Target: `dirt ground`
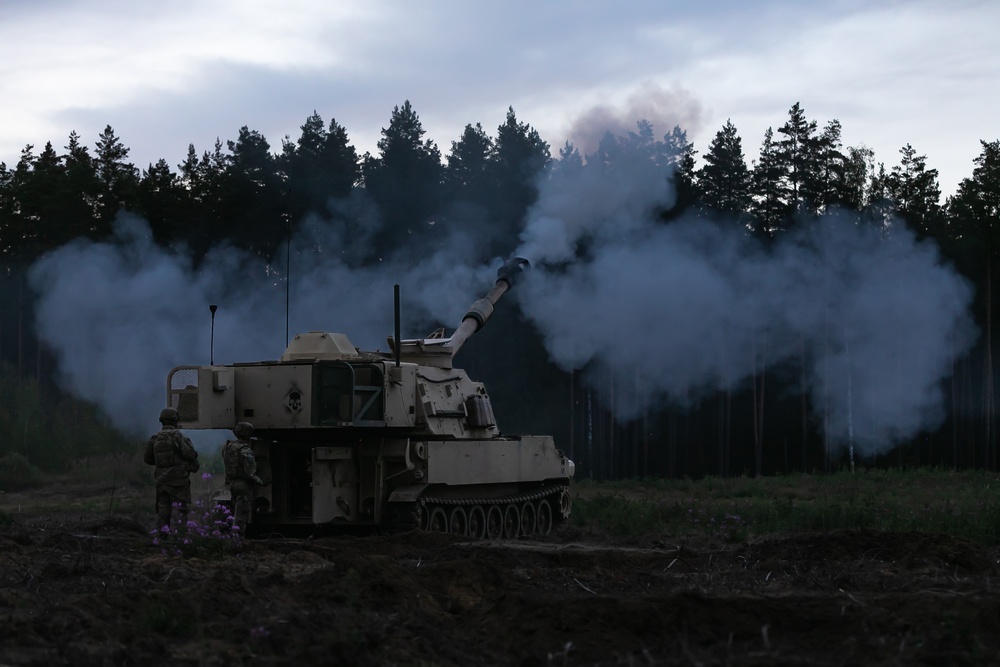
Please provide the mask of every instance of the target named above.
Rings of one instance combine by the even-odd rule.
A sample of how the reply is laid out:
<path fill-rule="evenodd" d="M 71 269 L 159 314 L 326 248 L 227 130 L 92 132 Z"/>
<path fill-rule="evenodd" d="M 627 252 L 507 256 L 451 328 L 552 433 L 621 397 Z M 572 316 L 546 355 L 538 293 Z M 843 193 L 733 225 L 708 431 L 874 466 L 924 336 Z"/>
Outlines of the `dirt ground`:
<path fill-rule="evenodd" d="M 152 517 L 111 511 L 108 503 L 79 504 L 65 488 L 54 500 L 26 494 L 0 494 L 0 617 L 0 665 L 526 665 L 1000 665 L 1000 590 L 997 585 L 999 550 L 940 535 L 856 532 L 791 535 L 732 545 L 649 535 L 625 542 L 567 527 L 544 539 L 472 543 L 445 535 L 416 533 L 251 541 L 240 553 L 183 558 L 167 555 L 149 539 Z"/>

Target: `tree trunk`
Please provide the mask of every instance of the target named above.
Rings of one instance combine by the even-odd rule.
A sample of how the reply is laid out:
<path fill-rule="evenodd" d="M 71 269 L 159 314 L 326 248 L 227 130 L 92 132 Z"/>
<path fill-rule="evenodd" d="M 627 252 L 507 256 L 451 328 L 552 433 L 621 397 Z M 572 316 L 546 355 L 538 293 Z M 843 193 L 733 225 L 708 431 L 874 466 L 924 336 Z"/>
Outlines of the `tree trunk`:
<path fill-rule="evenodd" d="M 585 401 L 586 409 L 586 444 L 587 464 L 588 478 L 594 479 L 594 446 L 593 439 L 594 419 L 593 414 L 592 391 L 587 388 Z"/>
<path fill-rule="evenodd" d="M 958 370 L 953 348 L 951 363 L 952 368 L 951 381 L 951 403 L 952 439 L 953 461 L 953 470 L 958 470 L 959 464 L 958 429 L 958 422 L 959 418 L 958 407 L 958 398 L 957 379 Z"/>
<path fill-rule="evenodd" d="M 23 279 L 18 282 L 18 308 L 17 331 L 17 380 L 20 384 L 23 378 L 24 345 L 23 326 L 24 314 Z"/>
<path fill-rule="evenodd" d="M 617 399 L 615 396 L 615 372 L 613 368 L 608 368 L 608 392 L 611 394 L 610 407 L 608 418 L 608 479 L 615 479 L 615 425 L 616 421 L 615 402 Z"/>
<path fill-rule="evenodd" d="M 571 370 L 569 374 L 569 421 L 567 450 L 569 458 L 573 459 L 575 456 L 575 444 L 574 440 L 576 420 L 575 380 L 575 371 Z"/>
<path fill-rule="evenodd" d="M 800 337 L 801 385 L 800 389 L 801 397 L 801 472 L 808 472 L 808 392 L 807 361 L 805 337 L 803 333 Z"/>
<path fill-rule="evenodd" d="M 753 367 L 753 389 L 754 411 L 753 420 L 754 436 L 755 472 L 756 477 L 762 476 L 762 461 L 764 405 L 766 370 L 766 351 L 762 346 L 761 357 L 761 367 L 758 387 L 757 358 L 757 350 L 756 333 L 752 337 Z"/>
<path fill-rule="evenodd" d="M 986 319 L 984 373 L 984 392 L 983 396 L 984 404 L 984 467 L 988 470 L 995 469 L 996 462 L 994 416 L 995 410 L 993 372 L 992 359 L 992 332 L 991 328 L 992 314 L 992 259 L 990 255 L 987 260 L 987 267 L 985 293 L 985 301 L 986 305 L 985 314 Z"/>

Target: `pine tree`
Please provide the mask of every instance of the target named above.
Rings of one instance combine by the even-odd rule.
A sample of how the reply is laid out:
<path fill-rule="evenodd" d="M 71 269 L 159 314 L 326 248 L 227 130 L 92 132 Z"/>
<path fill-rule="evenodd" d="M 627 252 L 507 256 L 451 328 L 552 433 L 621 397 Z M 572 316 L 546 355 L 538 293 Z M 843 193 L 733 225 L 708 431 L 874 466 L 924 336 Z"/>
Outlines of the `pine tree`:
<path fill-rule="evenodd" d="M 816 136 L 817 128 L 817 121 L 808 121 L 799 103 L 795 103 L 789 112 L 789 118 L 777 132 L 784 137 L 777 142 L 777 159 L 783 166 L 783 175 L 780 181 L 781 197 L 785 207 L 787 222 L 797 213 L 815 214 L 819 209 L 823 196 L 820 174 L 820 139 Z"/>
<path fill-rule="evenodd" d="M 665 158 L 663 164 L 672 169 L 670 179 L 675 191 L 676 199 L 673 207 L 669 213 L 673 216 L 677 216 L 690 209 L 699 205 L 700 201 L 700 195 L 695 176 L 695 157 L 697 153 L 694 148 L 692 143 L 688 141 L 686 131 L 675 125 L 672 131 L 664 136 L 663 145 L 661 155 Z"/>
<path fill-rule="evenodd" d="M 347 199 L 359 178 L 359 165 L 356 150 L 350 145 L 346 130 L 334 120 L 330 121 L 329 130 L 325 130 L 322 118 L 315 111 L 301 127 L 301 133 L 297 141 L 284 140 L 280 165 L 287 178 L 286 186 L 289 194 L 289 212 L 294 223 L 309 213 L 326 216 L 331 214 L 331 201 Z"/>
<path fill-rule="evenodd" d="M 99 137 L 96 146 L 94 161 L 97 178 L 101 188 L 98 198 L 99 223 L 95 233 L 99 236 L 105 236 L 110 229 L 110 224 L 119 211 L 128 208 L 134 202 L 139 178 L 139 173 L 135 166 L 127 161 L 130 150 L 124 146 L 109 124 Z"/>
<path fill-rule="evenodd" d="M 586 164 L 587 168 L 593 168 L 603 173 L 605 173 L 615 168 L 617 164 L 621 162 L 625 153 L 624 147 L 618 138 L 609 131 L 606 131 L 598 142 L 595 152 L 586 156 Z"/>
<path fill-rule="evenodd" d="M 185 225 L 183 221 L 185 193 L 181 185 L 180 179 L 170 168 L 165 159 L 161 159 L 144 171 L 138 187 L 137 205 L 139 214 L 148 221 L 156 243 L 168 245 L 178 239 L 184 232 Z"/>
<path fill-rule="evenodd" d="M 67 215 L 80 233 L 92 233 L 97 229 L 100 213 L 98 204 L 101 185 L 97 175 L 95 163 L 86 146 L 82 145 L 76 132 L 72 131 L 68 138 L 68 143 L 65 147 L 64 162 L 66 169 L 66 200 Z"/>
<path fill-rule="evenodd" d="M 0 263 L 0 275 L 4 275 L 3 268 L 9 269 L 8 261 L 13 251 L 14 240 L 12 236 L 15 228 L 14 221 L 16 206 L 13 190 L 14 175 L 4 162 L 0 162 Z"/>
<path fill-rule="evenodd" d="M 664 144 L 656 140 L 652 124 L 648 120 L 642 119 L 637 122 L 637 131 L 629 131 L 620 142 L 624 153 L 641 160 L 650 161 L 662 167 L 675 166 L 676 155 L 670 152 Z"/>
<path fill-rule="evenodd" d="M 873 159 L 874 151 L 866 147 L 848 147 L 844 161 L 843 182 L 837 194 L 839 199 L 837 203 L 847 209 L 855 211 L 863 211 L 871 202 L 871 186 L 874 170 Z"/>
<path fill-rule="evenodd" d="M 350 143 L 346 128 L 331 118 L 322 152 L 322 160 L 323 170 L 327 179 L 326 183 L 329 188 L 329 196 L 336 198 L 342 198 L 347 197 L 358 183 L 360 176 L 359 160 L 356 149 Z"/>
<path fill-rule="evenodd" d="M 59 246 L 71 239 L 75 230 L 67 229 L 66 225 L 69 221 L 64 218 L 61 204 L 65 197 L 65 169 L 61 157 L 56 154 L 51 142 L 47 143 L 32 165 L 30 180 L 30 196 L 25 196 L 24 203 L 35 223 L 35 240 L 38 253 Z"/>
<path fill-rule="evenodd" d="M 6 231 L 8 252 L 10 257 L 15 260 L 31 259 L 36 251 L 37 223 L 32 213 L 34 206 L 31 181 L 33 165 L 36 159 L 33 144 L 26 144 L 22 150 L 17 164 L 9 174 L 9 184 L 11 217 Z"/>
<path fill-rule="evenodd" d="M 814 210 L 824 212 L 833 207 L 839 208 L 850 207 L 850 203 L 854 196 L 847 178 L 848 159 L 842 151 L 842 125 L 836 118 L 826 125 L 816 142 L 816 197 Z"/>
<path fill-rule="evenodd" d="M 949 217 L 954 221 L 963 223 L 963 229 L 974 232 L 974 236 L 988 240 L 991 247 L 1000 249 L 1000 140 L 991 142 L 981 141 L 982 151 L 974 160 L 975 167 L 972 176 L 963 180 L 959 185 L 956 192 L 947 202 Z"/>
<path fill-rule="evenodd" d="M 946 206 L 950 233 L 970 262 L 978 265 L 976 272 L 985 277 L 979 292 L 982 296 L 983 330 L 983 384 L 982 407 L 976 410 L 982 417 L 982 440 L 985 444 L 981 462 L 986 469 L 997 469 L 997 435 L 995 382 L 994 375 L 992 314 L 994 310 L 993 275 L 998 264 L 997 255 L 1000 250 L 1000 140 L 991 142 L 981 141 L 982 152 L 974 161 L 973 175 L 959 184 L 956 194 L 949 199 Z"/>
<path fill-rule="evenodd" d="M 494 158 L 495 148 L 492 140 L 486 133 L 479 122 L 474 126 L 467 123 L 460 139 L 452 142 L 445 170 L 445 180 L 447 184 L 449 196 L 456 199 L 482 201 L 496 189 L 491 187 L 493 182 L 490 170 L 491 162 Z"/>
<path fill-rule="evenodd" d="M 752 173 L 752 180 L 754 197 L 751 210 L 757 221 L 755 229 L 763 235 L 772 236 L 786 228 L 789 217 L 788 205 L 783 196 L 784 192 L 783 182 L 786 176 L 786 167 L 779 156 L 779 148 L 774 140 L 772 128 L 767 128 L 758 159 L 755 163 Z"/>
<path fill-rule="evenodd" d="M 749 214 L 752 201 L 751 192 L 751 174 L 746 164 L 740 138 L 731 120 L 727 120 L 725 126 L 717 133 L 704 157 L 705 165 L 698 171 L 697 175 L 703 206 L 738 221 L 743 221 Z"/>
<path fill-rule="evenodd" d="M 571 177 L 579 175 L 584 167 L 584 163 L 583 158 L 576 147 L 567 140 L 563 147 L 559 149 L 559 159 L 553 164 L 553 171 L 554 175 L 561 175 Z"/>
<path fill-rule="evenodd" d="M 545 176 L 550 165 L 551 158 L 549 145 L 542 140 L 536 129 L 518 120 L 513 107 L 509 107 L 504 122 L 497 129 L 492 164 L 493 177 L 498 186 L 498 197 L 495 210 L 497 223 L 492 235 L 490 254 L 503 256 L 509 254 L 517 244 L 517 238 L 522 226 L 524 215 L 537 198 L 539 180 Z"/>
<path fill-rule="evenodd" d="M 222 151 L 222 142 L 217 138 L 212 152 L 205 151 L 200 158 L 193 144 L 189 144 L 188 152 L 184 161 L 179 167 L 178 179 L 181 190 L 181 212 L 176 236 L 187 243 L 196 261 L 200 259 L 213 244 L 225 237 L 218 232 L 222 221 L 222 191 L 223 179 L 226 167 L 226 157 Z"/>
<path fill-rule="evenodd" d="M 281 240 L 288 234 L 287 220 L 283 214 L 284 193 L 276 162 L 266 138 L 258 132 L 244 126 L 239 129 L 238 140 L 226 142 L 230 153 L 226 160 L 226 167 L 223 172 L 222 193 L 223 224 L 219 232 L 236 245 L 247 248 L 265 259 L 271 258 Z"/>
<path fill-rule="evenodd" d="M 425 133 L 419 118 L 407 99 L 403 105 L 394 107 L 388 127 L 382 129 L 382 136 L 377 145 L 380 153 L 377 157 L 366 153 L 362 160 L 361 171 L 364 188 L 380 211 L 382 219 L 382 229 L 375 236 L 375 253 L 381 258 L 397 248 L 408 247 L 413 241 L 425 238 L 431 231 L 442 206 L 443 170 L 440 151 L 433 141 L 422 139 Z"/>
<path fill-rule="evenodd" d="M 888 193 L 898 213 L 910 228 L 916 231 L 919 237 L 940 235 L 943 222 L 943 212 L 940 203 L 940 188 L 938 184 L 938 173 L 936 169 L 927 169 L 925 155 L 917 155 L 912 145 L 908 144 L 900 149 L 901 163 L 893 168 L 886 181 Z"/>

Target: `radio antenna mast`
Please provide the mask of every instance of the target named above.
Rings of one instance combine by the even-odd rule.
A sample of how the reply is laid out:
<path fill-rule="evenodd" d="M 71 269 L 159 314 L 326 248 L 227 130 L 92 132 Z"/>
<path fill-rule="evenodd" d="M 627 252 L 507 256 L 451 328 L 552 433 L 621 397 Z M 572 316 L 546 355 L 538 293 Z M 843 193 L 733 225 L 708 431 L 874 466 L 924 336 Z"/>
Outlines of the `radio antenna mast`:
<path fill-rule="evenodd" d="M 208 306 L 211 313 L 211 326 L 210 349 L 210 365 L 214 365 L 214 328 L 215 316 L 218 306 L 214 304 Z"/>

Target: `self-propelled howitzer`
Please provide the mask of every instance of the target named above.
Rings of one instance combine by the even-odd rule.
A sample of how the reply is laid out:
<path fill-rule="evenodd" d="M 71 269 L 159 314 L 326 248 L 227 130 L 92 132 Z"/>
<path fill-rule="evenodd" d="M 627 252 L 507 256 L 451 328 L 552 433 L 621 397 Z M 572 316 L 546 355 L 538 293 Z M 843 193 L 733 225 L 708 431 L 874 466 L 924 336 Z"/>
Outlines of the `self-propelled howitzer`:
<path fill-rule="evenodd" d="M 522 274 L 528 262 L 517 257 L 499 269 L 494 287 L 471 306 L 454 334 L 446 338 L 441 330 L 424 339 L 400 340 L 398 322 L 387 352 L 361 352 L 343 333 L 315 332 L 296 335 L 278 360 L 226 365 L 182 366 L 172 369 L 167 378 L 168 405 L 179 410 L 181 429 L 230 429 L 241 420 L 252 423 L 256 432 L 253 448 L 264 485 L 256 486 L 251 531 L 272 533 L 291 527 L 383 526 L 445 531 L 477 538 L 510 538 L 547 533 L 570 515 L 569 483 L 575 464 L 556 448 L 551 435 L 502 436 L 486 388 L 453 365 L 454 354 L 492 315 L 494 305 Z"/>

